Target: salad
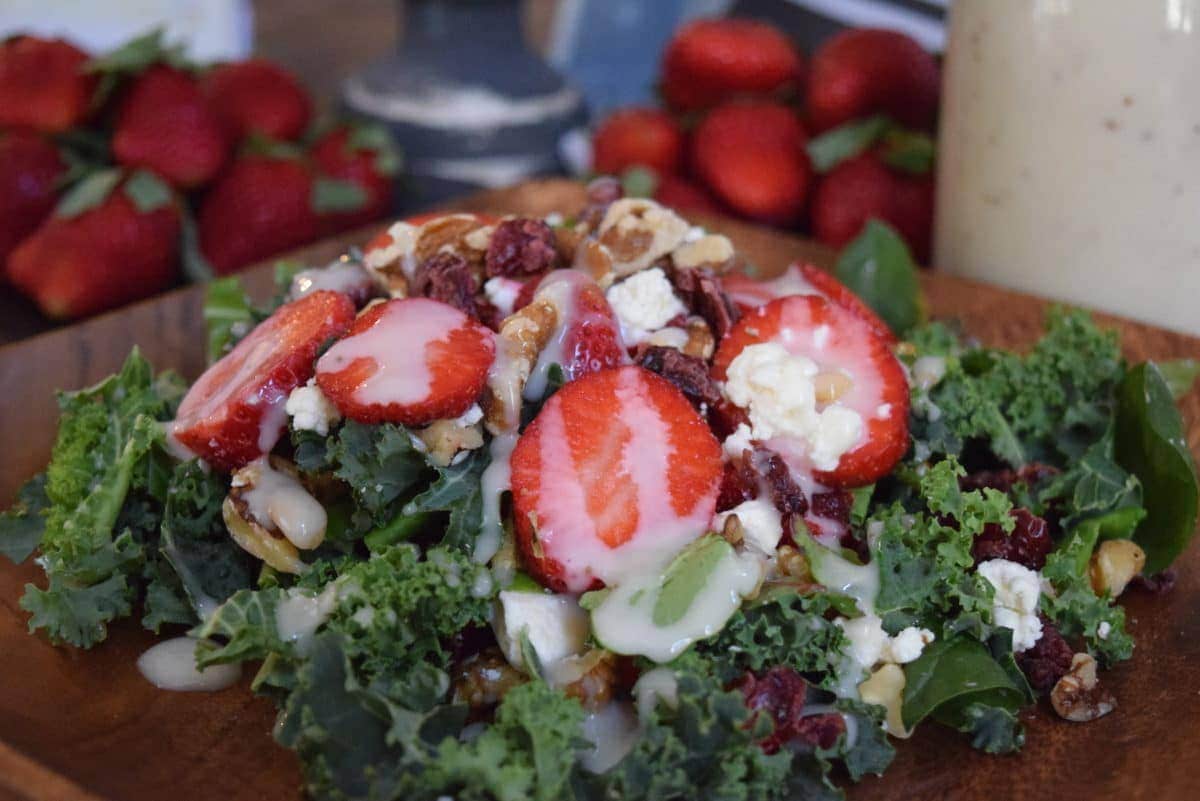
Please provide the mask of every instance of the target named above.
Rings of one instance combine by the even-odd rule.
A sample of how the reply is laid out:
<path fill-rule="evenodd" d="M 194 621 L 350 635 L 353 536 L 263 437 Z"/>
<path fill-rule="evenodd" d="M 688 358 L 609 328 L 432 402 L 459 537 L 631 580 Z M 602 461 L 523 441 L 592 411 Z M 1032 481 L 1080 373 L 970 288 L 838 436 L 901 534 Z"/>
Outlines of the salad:
<path fill-rule="evenodd" d="M 132 352 L 121 371 L 92 388 L 60 394 L 61 425 L 50 463 L 0 519 L 0 551 L 18 563 L 35 553 L 47 579 L 23 594 L 30 630 L 79 649 L 102 643 L 112 622 L 134 616 L 148 629 L 186 635 L 157 644 L 138 661 L 147 679 L 168 690 L 220 690 L 252 668 L 252 688 L 279 704 L 275 739 L 299 755 L 309 796 L 319 799 L 837 799 L 846 783 L 886 771 L 896 743 L 921 725 L 952 727 L 983 752 L 1010 753 L 1023 747 L 1022 709 L 1046 703 L 1072 726 L 1117 708 L 1097 671 L 1134 656 L 1120 595 L 1127 590 L 1165 592 L 1197 522 L 1197 478 L 1173 398 L 1190 389 L 1195 363 L 1127 364 L 1115 336 L 1078 310 L 1050 310 L 1044 336 L 1022 354 L 983 347 L 948 322 L 926 320 L 913 263 L 894 232 L 874 222 L 841 254 L 835 274 L 796 264 L 772 281 L 755 281 L 730 241 L 601 179 L 576 217 L 536 219 L 450 213 L 396 223 L 364 248 L 320 269 L 281 265 L 278 297 L 257 307 L 232 278 L 212 284 L 205 310 L 211 366 L 191 387 Z"/>

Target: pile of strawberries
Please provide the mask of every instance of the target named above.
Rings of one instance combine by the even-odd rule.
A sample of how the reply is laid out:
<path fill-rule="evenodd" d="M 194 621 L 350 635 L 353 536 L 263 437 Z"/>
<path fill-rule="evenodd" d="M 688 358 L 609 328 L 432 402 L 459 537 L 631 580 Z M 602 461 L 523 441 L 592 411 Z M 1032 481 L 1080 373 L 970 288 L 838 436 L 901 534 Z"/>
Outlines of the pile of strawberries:
<path fill-rule="evenodd" d="M 908 36 L 885 29 L 851 29 L 834 35 L 806 60 L 784 33 L 769 24 L 745 19 L 700 19 L 680 28 L 664 52 L 660 89 L 665 108 L 633 108 L 616 111 L 601 123 L 594 137 L 593 168 L 596 173 L 625 175 L 628 184 L 662 202 L 685 211 L 732 214 L 755 221 L 806 232 L 832 246 L 840 248 L 855 237 L 869 218 L 881 219 L 897 229 L 921 262 L 928 262 L 933 212 L 933 141 L 940 91 L 940 71 L 936 59 Z M 646 185 L 647 169 L 654 179 Z"/>
<path fill-rule="evenodd" d="M 0 274 L 52 318 L 67 319 L 90 315 L 159 292 L 186 278 L 197 279 L 233 272 L 265 258 L 333 233 L 380 219 L 390 211 L 397 156 L 385 131 L 346 124 L 314 125 L 312 100 L 294 76 L 271 62 L 255 59 L 200 68 L 154 31 L 104 55 L 92 56 L 66 41 L 20 36 L 0 42 Z"/>

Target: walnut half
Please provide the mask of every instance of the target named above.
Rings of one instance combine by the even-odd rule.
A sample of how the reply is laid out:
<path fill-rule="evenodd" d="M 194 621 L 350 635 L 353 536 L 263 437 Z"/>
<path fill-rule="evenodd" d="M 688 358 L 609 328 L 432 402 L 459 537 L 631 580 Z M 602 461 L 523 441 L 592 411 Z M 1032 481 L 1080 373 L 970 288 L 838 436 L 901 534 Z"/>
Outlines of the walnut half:
<path fill-rule="evenodd" d="M 1070 670 L 1055 685 L 1050 695 L 1052 706 L 1060 717 L 1073 722 L 1087 722 L 1100 718 L 1114 710 L 1116 706 L 1115 698 L 1099 684 L 1096 660 L 1086 653 L 1076 653 L 1073 658 Z"/>

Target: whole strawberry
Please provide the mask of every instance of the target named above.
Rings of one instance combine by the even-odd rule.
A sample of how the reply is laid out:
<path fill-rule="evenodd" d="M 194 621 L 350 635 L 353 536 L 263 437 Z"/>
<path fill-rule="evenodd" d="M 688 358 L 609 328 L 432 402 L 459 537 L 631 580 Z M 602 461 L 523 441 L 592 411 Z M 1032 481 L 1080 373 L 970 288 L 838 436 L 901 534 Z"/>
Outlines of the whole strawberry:
<path fill-rule="evenodd" d="M 664 53 L 661 91 L 668 105 L 679 111 L 691 111 L 710 107 L 737 95 L 763 95 L 802 86 L 804 67 L 802 58 L 789 39 L 778 29 L 765 23 L 742 19 L 699 19 L 681 28 L 668 45 Z"/>
<path fill-rule="evenodd" d="M 721 208 L 707 191 L 687 179 L 670 175 L 660 176 L 652 197 L 660 203 L 683 213 L 697 213 L 711 215 L 721 214 Z"/>
<path fill-rule="evenodd" d="M 309 166 L 300 160 L 259 155 L 248 155 L 237 160 L 204 197 L 198 213 L 199 244 L 203 254 L 218 275 L 228 274 L 261 260 L 314 240 L 321 232 L 318 216 L 312 204 L 314 177 Z"/>
<path fill-rule="evenodd" d="M 134 80 L 120 104 L 113 133 L 112 152 L 118 163 L 128 167 L 146 167 L 156 172 L 178 188 L 194 189 L 211 181 L 223 167 L 230 152 L 230 143 L 219 118 L 205 99 L 195 78 L 183 71 L 160 63 L 150 68 Z"/>
<path fill-rule="evenodd" d="M 399 156 L 387 131 L 374 125 L 339 126 L 317 140 L 309 154 L 319 176 L 314 199 L 324 231 L 334 232 L 352 229 L 376 221 L 389 214 L 392 207 L 395 176 L 399 167 Z M 346 203 L 326 202 L 331 198 L 335 200 L 338 189 L 334 182 L 340 182 L 358 190 L 358 197 L 348 197 Z"/>
<path fill-rule="evenodd" d="M 682 130 L 671 116 L 660 110 L 647 108 L 629 108 L 616 111 L 600 123 L 593 140 L 593 170 L 598 173 L 616 175 L 635 165 L 654 169 L 660 176 L 674 174 L 679 171 L 683 157 L 684 137 Z"/>
<path fill-rule="evenodd" d="M 813 175 L 806 147 L 807 138 L 802 125 L 792 110 L 783 105 L 767 101 L 729 102 L 713 110 L 694 132 L 692 146 L 692 163 L 697 174 L 712 193 L 730 209 L 748 218 L 777 225 L 791 225 L 799 222 Z"/>
<path fill-rule="evenodd" d="M 110 182 L 102 181 L 110 190 L 93 199 L 85 210 L 68 211 L 69 216 L 52 216 L 11 253 L 8 263 L 10 280 L 36 303 L 46 316 L 58 319 L 78 318 L 107 310 L 164 290 L 176 280 L 181 222 L 177 201 L 167 186 L 148 173 L 136 173 L 114 188 Z M 75 191 L 87 190 L 86 182 Z"/>
<path fill-rule="evenodd" d="M 935 59 L 910 37 L 899 32 L 876 29 L 852 29 L 838 33 L 822 45 L 813 56 L 807 84 L 807 110 L 814 132 L 822 132 L 846 122 L 882 112 L 909 128 L 931 130 L 935 123 L 940 91 L 940 72 Z"/>
<path fill-rule="evenodd" d="M 49 140 L 32 133 L 15 131 L 7 134 L 0 134 L 0 269 L 4 265 L 10 253 L 23 239 L 37 228 L 53 209 L 58 195 L 58 184 L 64 174 L 66 168 L 58 150 Z"/>
<path fill-rule="evenodd" d="M 217 65 L 205 75 L 202 82 L 204 94 L 223 122 L 232 141 L 239 141 L 255 133 L 277 140 L 294 141 L 304 133 L 311 119 L 312 105 L 310 97 L 294 75 L 277 65 L 262 59 Z"/>
<path fill-rule="evenodd" d="M 855 238 L 869 219 L 876 218 L 891 224 L 906 241 L 918 262 L 927 263 L 929 259 L 934 202 L 934 185 L 931 175 L 911 175 L 889 167 L 876 152 L 869 152 L 841 163 L 821 179 L 814 193 L 811 214 L 813 232 L 818 240 L 833 247 L 840 248 Z"/>
<path fill-rule="evenodd" d="M 58 133 L 76 126 L 87 117 L 98 78 L 84 70 L 89 55 L 66 41 L 59 39 L 50 40 L 29 36 L 19 36 L 0 43 L 0 127 L 28 128 L 49 133 Z"/>

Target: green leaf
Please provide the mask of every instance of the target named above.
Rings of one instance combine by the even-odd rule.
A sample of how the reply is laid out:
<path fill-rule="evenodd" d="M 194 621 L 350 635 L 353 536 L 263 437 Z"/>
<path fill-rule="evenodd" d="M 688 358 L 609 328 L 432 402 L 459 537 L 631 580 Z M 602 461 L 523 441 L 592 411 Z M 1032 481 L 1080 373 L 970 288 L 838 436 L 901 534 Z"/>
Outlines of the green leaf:
<path fill-rule="evenodd" d="M 1025 744 L 1025 735 L 1023 726 L 1015 710 L 1002 706 L 994 706 L 978 702 L 971 702 L 964 705 L 949 705 L 945 712 L 939 711 L 938 721 L 970 735 L 973 748 L 991 754 L 1005 754 L 1019 751 Z"/>
<path fill-rule="evenodd" d="M 893 128 L 884 138 L 882 159 L 889 167 L 914 175 L 926 175 L 932 170 L 936 152 L 934 140 L 925 133 Z"/>
<path fill-rule="evenodd" d="M 181 262 L 184 276 L 191 283 L 203 283 L 212 281 L 215 276 L 215 272 L 200 248 L 198 230 L 196 221 L 190 209 L 185 206 L 181 214 Z"/>
<path fill-rule="evenodd" d="M 392 423 L 377 426 L 348 421 L 329 440 L 328 455 L 335 466 L 334 475 L 350 485 L 357 507 L 352 520 L 357 529 L 365 532 L 390 522 L 401 510 L 406 494 L 429 478 L 430 472 L 423 454 L 415 449 L 408 431 Z"/>
<path fill-rule="evenodd" d="M 905 725 L 911 729 L 928 717 L 941 711 L 945 720 L 952 720 L 967 704 L 979 702 L 1015 711 L 1025 702 L 1026 693 L 993 657 L 984 644 L 970 637 L 961 636 L 938 640 L 927 647 L 918 659 L 904 666 L 906 681 L 903 697 L 902 714 Z"/>
<path fill-rule="evenodd" d="M 138 169 L 133 171 L 123 186 L 123 190 L 139 212 L 144 213 L 149 213 L 168 205 L 173 201 L 174 197 L 172 190 L 165 182 L 152 172 L 146 169 Z"/>
<path fill-rule="evenodd" d="M 1190 393 L 1200 372 L 1200 360 L 1185 358 L 1156 363 L 1175 400 L 1179 400 Z"/>
<path fill-rule="evenodd" d="M 119 168 L 110 168 L 94 172 L 80 181 L 60 199 L 54 213 L 56 217 L 67 219 L 76 217 L 101 205 L 115 189 L 124 176 Z"/>
<path fill-rule="evenodd" d="M 482 475 L 489 462 L 487 449 L 480 448 L 469 452 L 458 462 L 447 467 L 435 467 L 437 478 L 423 491 L 406 504 L 403 509 L 403 514 L 423 516 L 435 512 L 449 512 L 449 517 L 442 536 L 442 544 L 471 553 L 482 527 L 483 505 Z"/>
<path fill-rule="evenodd" d="M 89 648 L 106 638 L 108 621 L 131 614 L 131 589 L 123 573 L 114 573 L 102 581 L 86 586 L 71 585 L 52 575 L 47 590 L 42 590 L 32 584 L 27 584 L 20 602 L 21 607 L 30 613 L 29 632 L 44 630 L 53 642 L 70 644 L 84 648 Z"/>
<path fill-rule="evenodd" d="M 355 212 L 365 207 L 369 199 L 365 189 L 360 185 L 352 181 L 322 177 L 317 177 L 314 182 L 311 199 L 311 207 L 318 215 Z"/>
<path fill-rule="evenodd" d="M 842 162 L 859 155 L 867 150 L 879 140 L 893 125 L 883 114 L 870 117 L 846 123 L 810 140 L 807 146 L 808 154 L 815 170 L 819 173 L 826 173 Z"/>
<path fill-rule="evenodd" d="M 140 73 L 153 64 L 161 62 L 180 68 L 191 66 L 184 56 L 185 49 L 182 44 L 168 46 L 165 42 L 165 30 L 160 27 L 131 39 L 114 49 L 89 61 L 85 67 L 86 71 L 94 73 L 114 73 L 129 74 Z"/>
<path fill-rule="evenodd" d="M 866 225 L 860 235 L 843 249 L 836 266 L 836 276 L 880 316 L 898 336 L 903 336 L 924 319 L 923 304 L 916 266 L 903 239 L 885 223 L 872 219 Z"/>
<path fill-rule="evenodd" d="M 45 513 L 49 503 L 45 490 L 46 474 L 42 472 L 24 484 L 18 494 L 17 500 L 13 507 L 0 515 L 0 553 L 15 564 L 20 564 L 34 552 L 40 543 L 46 527 Z"/>
<path fill-rule="evenodd" d="M 1157 366 L 1148 362 L 1130 369 L 1117 390 L 1115 453 L 1118 463 L 1140 479 L 1147 515 L 1132 537 L 1147 554 L 1145 573 L 1154 574 L 1166 569 L 1185 548 L 1194 534 L 1197 518 L 1198 488 L 1195 464 L 1184 436 L 1183 423 L 1168 386 Z"/>
<path fill-rule="evenodd" d="M 708 534 L 688 545 L 670 564 L 664 574 L 663 583 L 652 612 L 652 621 L 656 626 L 667 627 L 682 619 L 717 567 L 723 559 L 733 556 L 732 546 L 718 534 Z"/>
<path fill-rule="evenodd" d="M 646 198 L 652 198 L 660 181 L 654 170 L 639 165 L 625 169 L 620 178 L 625 197 Z"/>
<path fill-rule="evenodd" d="M 237 277 L 231 276 L 213 281 L 207 285 L 202 313 L 207 331 L 207 360 L 210 365 L 229 352 L 236 343 L 252 329 L 256 321 L 256 314 Z"/>
<path fill-rule="evenodd" d="M 147 559 L 144 564 L 143 574 L 146 584 L 143 606 L 144 610 L 142 621 L 143 627 L 157 634 L 164 625 L 193 625 L 197 619 L 196 613 L 189 603 L 178 578 L 166 560 L 155 556 Z"/>
<path fill-rule="evenodd" d="M 399 173 L 403 161 L 401 153 L 387 126 L 373 123 L 356 122 L 351 125 L 351 131 L 347 141 L 348 148 L 353 151 L 370 151 L 375 153 L 374 169 L 382 175 L 394 176 Z"/>
<path fill-rule="evenodd" d="M 279 604 L 287 594 L 281 587 L 262 590 L 238 590 L 189 633 L 198 639 L 196 650 L 197 666 L 202 669 L 213 664 L 236 663 L 249 660 L 262 659 L 272 653 L 291 655 L 291 646 L 279 637 L 276 614 Z"/>
<path fill-rule="evenodd" d="M 894 759 L 895 752 L 882 725 L 887 711 L 882 707 L 847 699 L 839 699 L 835 705 L 839 712 L 854 720 L 856 735 L 851 746 L 843 734 L 834 749 L 824 757 L 841 759 L 851 780 L 857 783 L 868 774 L 881 776 Z"/>
<path fill-rule="evenodd" d="M 528 625 L 521 630 L 519 637 L 519 648 L 522 660 L 530 675 L 536 679 L 544 679 L 544 668 L 540 657 L 532 643 L 529 637 Z"/>

